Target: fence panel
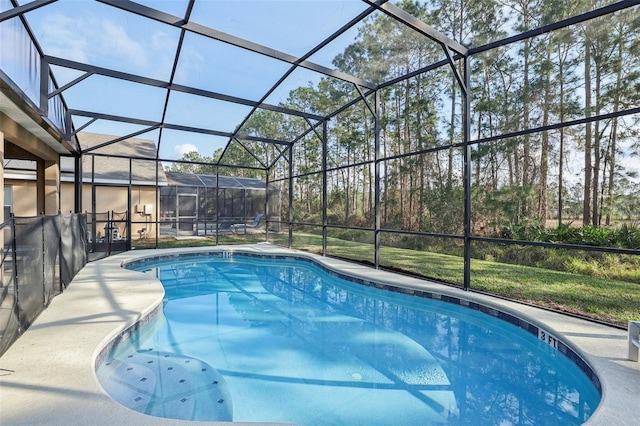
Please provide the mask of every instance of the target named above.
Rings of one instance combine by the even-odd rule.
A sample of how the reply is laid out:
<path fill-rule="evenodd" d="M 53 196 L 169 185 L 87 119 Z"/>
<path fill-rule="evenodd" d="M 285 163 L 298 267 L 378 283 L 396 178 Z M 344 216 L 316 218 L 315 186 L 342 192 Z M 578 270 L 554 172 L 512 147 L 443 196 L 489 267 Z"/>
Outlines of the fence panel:
<path fill-rule="evenodd" d="M 63 288 L 67 287 L 73 278 L 84 266 L 88 260 L 89 243 L 88 239 L 87 214 L 71 214 L 69 215 L 62 215 L 60 219 L 60 239 L 61 243 L 60 266 L 60 281 Z"/>
<path fill-rule="evenodd" d="M 60 242 L 61 238 L 60 231 L 60 216 L 42 216 L 42 233 L 43 255 L 43 278 L 44 300 L 44 305 L 48 306 L 53 297 L 61 292 L 61 289 L 58 270 L 58 263 L 60 251 Z"/>
<path fill-rule="evenodd" d="M 45 306 L 44 285 L 44 266 L 42 248 L 43 244 L 42 221 L 40 217 L 15 217 L 15 257 L 17 277 L 19 318 L 22 330 L 26 330 Z"/>
<path fill-rule="evenodd" d="M 87 263 L 87 237 L 86 214 L 72 214 L 61 216 L 13 217 L 0 226 L 4 240 L 0 266 L 2 273 L 0 280 L 0 356 L 24 332 L 56 295 L 66 287 L 75 275 Z"/>
<path fill-rule="evenodd" d="M 0 259 L 0 269 L 1 273 L 0 278 L 0 356 L 18 338 L 20 329 L 17 306 L 17 291 L 15 278 L 12 223 L 12 218 L 0 225 L 3 242 L 2 256 Z"/>

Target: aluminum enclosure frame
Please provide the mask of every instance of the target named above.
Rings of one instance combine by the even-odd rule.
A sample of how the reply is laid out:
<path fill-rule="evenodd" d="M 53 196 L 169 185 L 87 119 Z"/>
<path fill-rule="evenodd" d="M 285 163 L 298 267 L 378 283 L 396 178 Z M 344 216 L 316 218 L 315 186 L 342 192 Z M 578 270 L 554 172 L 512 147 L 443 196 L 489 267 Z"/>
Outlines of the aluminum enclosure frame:
<path fill-rule="evenodd" d="M 462 239 L 464 246 L 464 289 L 471 290 L 471 241 L 479 241 L 631 254 L 639 254 L 629 250 L 506 240 L 473 236 L 471 230 L 471 147 L 476 144 L 606 119 L 640 113 L 640 107 L 500 135 L 472 141 L 470 133 L 470 58 L 485 51 L 502 47 L 552 31 L 564 28 L 638 5 L 639 0 L 625 0 L 610 5 L 481 46 L 466 47 L 405 12 L 387 0 L 363 0 L 368 6 L 364 11 L 305 54 L 299 57 L 189 21 L 196 0 L 189 0 L 184 17 L 175 16 L 131 1 L 96 0 L 105 5 L 180 29 L 180 38 L 174 55 L 171 76 L 167 82 L 46 55 L 41 52 L 43 68 L 41 86 L 51 73 L 50 65 L 54 65 L 82 71 L 82 75 L 66 85 L 41 94 L 41 100 L 63 95 L 66 90 L 95 74 L 167 90 L 160 122 L 67 108 L 65 134 L 60 135 L 72 148 L 74 135 L 83 128 L 72 129 L 73 116 L 89 117 L 90 123 L 103 119 L 147 126 L 142 130 L 119 137 L 100 145 L 82 150 L 81 154 L 102 155 L 92 151 L 159 128 L 160 135 L 155 158 L 138 158 L 146 160 L 167 161 L 160 158 L 160 148 L 163 130 L 177 130 L 223 137 L 229 139 L 215 167 L 235 167 L 224 162 L 225 155 L 231 143 L 236 142 L 261 165 L 256 169 L 265 171 L 269 175 L 277 160 L 283 158 L 288 161 L 289 209 L 288 216 L 289 246 L 292 247 L 293 225 L 301 224 L 294 221 L 292 188 L 294 184 L 293 157 L 296 143 L 313 132 L 323 145 L 322 174 L 322 253 L 326 256 L 327 230 L 333 226 L 327 223 L 327 171 L 353 166 L 353 164 L 329 170 L 327 162 L 328 121 L 360 101 L 365 103 L 374 120 L 375 157 L 371 162 L 375 171 L 375 214 L 373 230 L 374 238 L 374 266 L 379 269 L 380 232 L 400 232 L 417 235 Z M 380 164 L 384 160 L 460 147 L 463 153 L 464 225 L 463 235 L 452 235 L 382 229 L 380 218 Z M 463 139 L 460 143 L 403 154 L 395 157 L 381 158 L 379 152 L 381 127 L 379 113 L 380 91 L 397 83 L 444 66 L 450 67 L 463 96 L 462 127 Z M 399 23 L 423 35 L 428 42 L 440 44 L 447 59 L 426 66 L 401 77 L 377 84 L 309 61 L 310 57 L 376 11 L 382 12 Z M 183 49 L 183 40 L 186 33 L 193 33 L 289 64 L 290 68 L 258 101 L 176 84 L 174 80 L 177 65 Z M 343 106 L 325 116 L 265 103 L 271 93 L 298 68 L 304 68 L 353 85 L 359 94 Z M 172 91 L 180 92 L 251 107 L 251 110 L 233 132 L 186 126 L 166 122 L 168 99 Z M 240 131 L 255 112 L 261 109 L 303 118 L 309 127 L 292 141 L 273 139 L 244 134 Z M 24 14 L 46 6 L 57 0 L 36 0 L 20 6 L 13 0 L 14 9 L 0 13 L 0 22 L 19 16 L 28 28 Z M 277 147 L 279 154 L 271 164 L 262 163 L 244 140 L 271 144 Z M 374 97 L 373 106 L 366 100 L 370 95 Z M 75 203 L 81 205 L 81 199 Z"/>

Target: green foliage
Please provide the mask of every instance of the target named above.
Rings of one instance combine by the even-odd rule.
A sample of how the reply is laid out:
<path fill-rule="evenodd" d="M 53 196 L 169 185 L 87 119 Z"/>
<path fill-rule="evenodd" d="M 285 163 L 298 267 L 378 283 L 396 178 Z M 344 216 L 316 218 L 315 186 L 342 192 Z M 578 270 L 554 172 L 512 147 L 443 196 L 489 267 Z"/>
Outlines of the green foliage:
<path fill-rule="evenodd" d="M 505 228 L 511 226 L 518 226 L 524 221 L 525 226 L 528 224 L 527 213 L 525 209 L 524 201 L 530 199 L 534 194 L 534 188 L 530 185 L 510 185 L 498 189 L 488 188 L 480 188 L 475 192 L 473 197 L 475 201 L 474 205 L 487 216 L 492 224 L 502 224 Z"/>
<path fill-rule="evenodd" d="M 538 221 L 530 221 L 526 220 L 519 224 L 508 224 L 503 226 L 499 236 L 502 238 L 529 241 L 547 241 L 545 227 Z"/>
<path fill-rule="evenodd" d="M 613 279 L 640 284 L 640 256 L 562 249 L 556 249 L 533 246 L 525 246 L 513 244 L 498 244 L 480 243 L 473 246 L 472 255 L 473 259 L 479 259 L 517 265 L 535 267 L 596 277 Z"/>
<path fill-rule="evenodd" d="M 582 229 L 578 227 L 574 226 L 570 223 L 565 223 L 558 226 L 555 231 L 555 238 L 545 239 L 554 242 L 559 242 L 574 243 L 581 240 Z"/>
<path fill-rule="evenodd" d="M 171 163 L 171 165 L 168 169 L 168 171 L 173 172 L 207 174 L 216 174 L 216 168 L 213 157 L 202 156 L 196 151 L 190 151 L 192 152 L 185 153 L 180 160 L 185 162 L 179 162 Z"/>
<path fill-rule="evenodd" d="M 572 224 L 562 224 L 555 228 L 547 228 L 537 222 L 525 222 L 518 225 L 509 225 L 502 227 L 500 237 L 510 239 L 525 241 L 535 241 L 560 243 L 591 246 L 625 248 L 626 249 L 640 249 L 640 226 L 636 226 L 625 224 L 617 228 L 605 227 L 595 227 L 591 225 L 580 227 L 572 226 Z"/>
<path fill-rule="evenodd" d="M 624 223 L 621 227 L 616 230 L 616 239 L 618 243 L 622 247 L 640 249 L 640 226 L 631 226 Z"/>

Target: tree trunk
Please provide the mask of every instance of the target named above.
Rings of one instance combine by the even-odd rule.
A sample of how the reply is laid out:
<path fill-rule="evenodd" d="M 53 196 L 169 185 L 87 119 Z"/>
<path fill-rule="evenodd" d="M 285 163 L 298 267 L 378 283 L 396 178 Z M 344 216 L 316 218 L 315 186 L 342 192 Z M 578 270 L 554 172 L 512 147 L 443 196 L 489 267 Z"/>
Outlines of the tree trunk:
<path fill-rule="evenodd" d="M 584 173 L 583 204 L 583 226 L 590 224 L 591 212 L 591 183 L 592 175 L 591 152 L 592 126 L 591 122 L 587 122 L 585 126 Z M 585 115 L 587 119 L 591 116 L 591 51 L 590 40 L 587 34 L 585 34 L 585 67 L 584 71 L 585 91 Z"/>
<path fill-rule="evenodd" d="M 600 126 L 600 121 L 595 122 L 593 145 L 593 157 L 594 155 L 592 178 L 592 226 L 597 227 L 600 225 L 599 220 L 599 204 L 598 200 L 599 190 L 599 177 L 601 157 L 600 148 L 601 137 Z M 595 88 L 596 102 L 595 109 L 596 117 L 600 112 L 600 107 L 601 67 L 596 60 L 596 75 Z"/>
<path fill-rule="evenodd" d="M 523 89 L 522 104 L 523 108 L 522 125 L 523 130 L 529 129 L 530 125 L 530 82 L 529 73 L 530 61 L 531 39 L 526 39 L 524 43 L 523 62 Z M 531 157 L 530 140 L 530 135 L 523 135 L 523 154 L 521 158 L 522 162 L 522 180 L 521 185 L 525 187 L 531 184 L 531 178 L 530 161 Z M 529 212 L 529 201 L 525 196 L 521 200 L 521 210 L 519 216 L 524 217 L 528 216 Z M 525 21 L 523 26 L 529 30 L 529 21 L 530 17 L 528 7 L 524 7 L 523 13 Z M 516 161 L 520 160 L 518 157 Z"/>
<path fill-rule="evenodd" d="M 453 79 L 451 89 L 452 93 L 451 98 L 451 113 L 450 120 L 449 141 L 450 145 L 453 145 L 455 141 L 455 118 L 456 106 L 457 84 L 458 84 L 456 79 Z M 453 149 L 450 148 L 448 151 L 448 161 L 446 185 L 449 190 L 452 187 L 453 173 Z"/>
<path fill-rule="evenodd" d="M 545 225 L 547 213 L 547 183 L 548 173 L 549 151 L 549 131 L 542 132 L 542 142 L 540 156 L 540 176 L 538 194 L 538 218 Z M 549 125 L 549 112 L 551 108 L 551 86 L 550 75 L 551 49 L 547 49 L 547 52 L 544 81 L 545 82 L 543 116 L 543 126 Z"/>
<path fill-rule="evenodd" d="M 562 218 L 563 210 L 563 184 L 564 186 L 563 178 L 564 156 L 564 126 L 559 129 L 560 134 L 559 145 L 559 161 L 558 184 L 558 226 L 562 225 L 563 216 Z M 564 71 L 563 67 L 564 63 L 562 58 L 559 62 L 560 97 L 560 122 L 564 122 Z"/>
<path fill-rule="evenodd" d="M 617 118 L 613 118 L 611 133 L 611 140 L 609 154 L 610 158 L 608 163 L 610 168 L 609 173 L 607 197 L 607 212 L 605 221 L 607 226 L 611 224 L 612 215 L 614 208 L 614 193 L 615 177 L 617 146 L 617 134 L 618 122 Z M 618 112 L 621 99 L 621 92 L 622 68 L 623 44 L 621 40 L 618 40 L 618 57 L 616 63 L 616 89 L 613 109 L 614 113 Z M 621 33 L 625 32 L 621 28 Z"/>

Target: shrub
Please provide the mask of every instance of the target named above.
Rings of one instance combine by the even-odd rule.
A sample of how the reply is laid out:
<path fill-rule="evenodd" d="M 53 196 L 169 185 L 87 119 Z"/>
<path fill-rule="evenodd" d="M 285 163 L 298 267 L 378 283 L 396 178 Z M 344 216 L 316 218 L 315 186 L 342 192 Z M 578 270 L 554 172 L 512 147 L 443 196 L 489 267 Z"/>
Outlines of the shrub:
<path fill-rule="evenodd" d="M 537 241 L 581 245 L 607 247 L 614 247 L 632 249 L 640 249 L 640 227 L 625 224 L 618 228 L 602 227 L 595 227 L 591 225 L 580 227 L 573 226 L 571 223 L 565 224 L 561 224 L 556 228 L 546 228 L 538 222 L 525 222 L 521 224 L 511 224 L 502 226 L 499 237 L 509 239 L 527 241 Z"/>
<path fill-rule="evenodd" d="M 632 249 L 640 249 L 640 227 L 623 224 L 616 232 L 616 239 L 620 247 Z"/>

